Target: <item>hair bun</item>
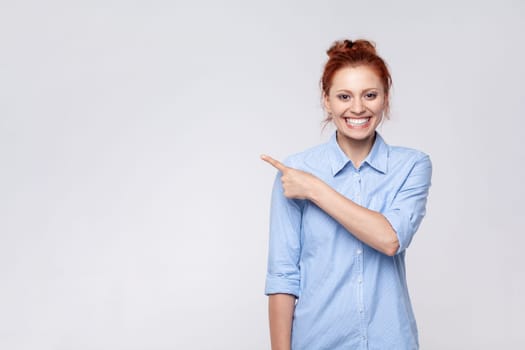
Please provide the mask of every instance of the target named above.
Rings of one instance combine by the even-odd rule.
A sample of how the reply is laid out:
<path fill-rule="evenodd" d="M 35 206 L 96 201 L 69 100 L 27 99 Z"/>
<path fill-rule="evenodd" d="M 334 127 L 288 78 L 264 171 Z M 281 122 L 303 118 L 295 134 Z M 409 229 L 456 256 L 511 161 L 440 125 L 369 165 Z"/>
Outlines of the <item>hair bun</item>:
<path fill-rule="evenodd" d="M 377 55 L 375 47 L 375 43 L 364 39 L 359 39 L 354 41 L 346 39 L 344 40 L 336 41 L 327 51 L 327 56 L 331 57 L 342 54 L 348 54 L 352 52 L 365 52 L 373 55 Z"/>

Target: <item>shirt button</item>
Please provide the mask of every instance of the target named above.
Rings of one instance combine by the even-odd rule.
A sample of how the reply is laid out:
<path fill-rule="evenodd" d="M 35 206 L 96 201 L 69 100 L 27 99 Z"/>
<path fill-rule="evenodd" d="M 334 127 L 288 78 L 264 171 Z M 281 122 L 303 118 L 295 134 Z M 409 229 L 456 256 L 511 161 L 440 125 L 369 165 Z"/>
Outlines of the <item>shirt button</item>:
<path fill-rule="evenodd" d="M 358 283 L 361 284 L 362 284 L 362 280 L 361 276 L 358 280 Z"/>
<path fill-rule="evenodd" d="M 355 252 L 359 255 L 363 252 L 361 251 L 363 250 L 359 249 Z"/>

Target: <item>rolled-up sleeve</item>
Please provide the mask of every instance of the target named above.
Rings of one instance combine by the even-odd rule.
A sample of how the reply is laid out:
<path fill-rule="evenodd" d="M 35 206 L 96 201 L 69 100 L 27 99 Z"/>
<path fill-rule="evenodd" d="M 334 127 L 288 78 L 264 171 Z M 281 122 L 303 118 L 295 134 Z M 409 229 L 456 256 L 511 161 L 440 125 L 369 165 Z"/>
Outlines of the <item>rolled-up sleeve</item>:
<path fill-rule="evenodd" d="M 284 196 L 281 181 L 281 173 L 278 173 L 275 180 L 272 193 L 270 216 L 270 228 L 269 243 L 268 262 L 265 289 L 265 295 L 281 293 L 290 294 L 300 297 L 300 278 L 299 261 L 301 249 L 301 244 L 300 237 L 302 209 L 301 201 L 287 198 Z"/>
<path fill-rule="evenodd" d="M 429 189 L 431 184 L 432 168 L 432 164 L 428 155 L 425 155 L 417 160 L 408 175 L 406 179 L 395 196 L 390 206 L 387 207 L 383 214 L 396 232 L 399 243 L 399 247 L 396 254 L 403 252 L 409 245 L 422 220 L 426 213 L 426 206 Z"/>

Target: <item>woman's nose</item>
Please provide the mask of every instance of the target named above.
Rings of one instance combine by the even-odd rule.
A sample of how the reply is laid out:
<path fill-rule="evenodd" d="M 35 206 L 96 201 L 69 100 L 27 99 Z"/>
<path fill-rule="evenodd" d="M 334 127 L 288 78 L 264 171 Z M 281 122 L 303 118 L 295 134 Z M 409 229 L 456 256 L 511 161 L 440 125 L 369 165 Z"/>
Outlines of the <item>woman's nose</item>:
<path fill-rule="evenodd" d="M 365 112 L 365 108 L 364 105 L 360 99 L 354 99 L 352 104 L 350 107 L 351 114 L 352 113 L 356 115 L 359 115 Z"/>

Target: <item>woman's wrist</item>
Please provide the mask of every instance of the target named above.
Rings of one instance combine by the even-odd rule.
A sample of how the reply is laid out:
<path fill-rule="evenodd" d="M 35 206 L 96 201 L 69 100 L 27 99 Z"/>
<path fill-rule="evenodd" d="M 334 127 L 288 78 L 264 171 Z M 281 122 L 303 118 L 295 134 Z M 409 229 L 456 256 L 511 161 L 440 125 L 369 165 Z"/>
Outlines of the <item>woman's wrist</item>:
<path fill-rule="evenodd" d="M 307 199 L 316 204 L 318 204 L 323 192 L 327 189 L 328 185 L 318 178 L 314 176 L 313 175 L 312 180 L 309 189 Z"/>

